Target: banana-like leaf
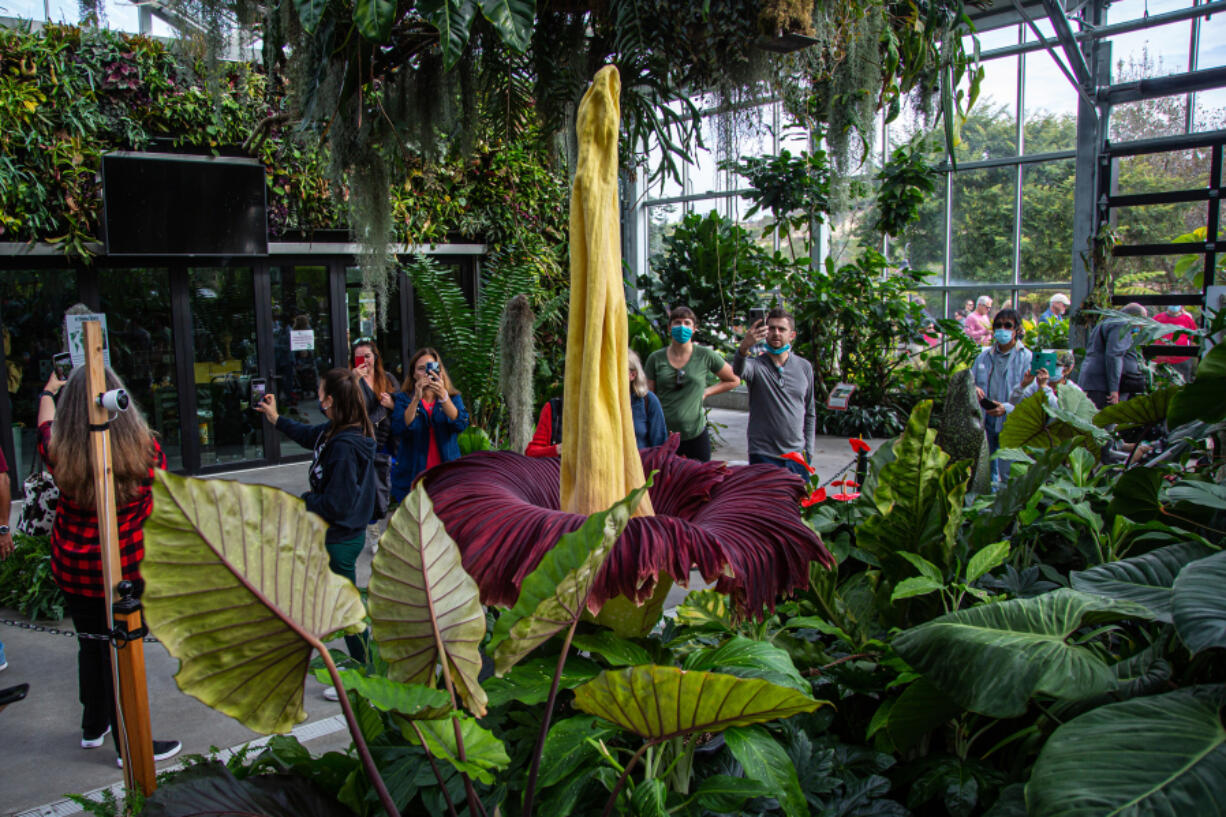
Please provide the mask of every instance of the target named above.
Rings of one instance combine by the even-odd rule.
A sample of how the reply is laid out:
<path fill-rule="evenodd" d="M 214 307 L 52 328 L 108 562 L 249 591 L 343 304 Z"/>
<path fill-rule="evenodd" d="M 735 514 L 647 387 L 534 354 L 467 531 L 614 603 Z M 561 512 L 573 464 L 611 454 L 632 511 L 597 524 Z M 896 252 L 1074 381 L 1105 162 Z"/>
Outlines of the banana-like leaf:
<path fill-rule="evenodd" d="M 458 771 L 489 785 L 495 781 L 494 772 L 509 767 L 510 760 L 501 741 L 471 718 L 461 713 L 455 713 L 455 718 L 428 720 L 402 721 L 402 732 L 405 738 L 415 745 L 422 745 L 433 756 L 449 763 Z M 460 761 L 454 723 L 456 718 L 460 723 L 465 759 Z"/>
<path fill-rule="evenodd" d="M 1102 564 L 1084 571 L 1075 571 L 1070 574 L 1071 586 L 1080 591 L 1110 598 L 1138 603 L 1148 608 L 1155 620 L 1172 623 L 1172 589 L 1179 574 L 1185 565 L 1209 555 L 1213 552 L 1199 543 L 1187 542 L 1161 548 L 1136 557 Z"/>
<path fill-rule="evenodd" d="M 327 6 L 327 0 L 294 0 L 294 6 L 297 11 L 300 23 L 307 33 L 314 34 L 317 27 Z"/>
<path fill-rule="evenodd" d="M 325 523 L 300 500 L 276 488 L 225 481 L 184 478 L 158 470 L 153 490 L 153 511 L 145 526 L 145 556 L 141 568 L 148 587 L 143 598 L 147 620 L 169 652 L 181 663 L 175 679 L 182 690 L 258 732 L 285 732 L 307 716 L 301 702 L 311 649 L 323 649 L 322 638 L 338 631 L 362 632 L 365 610 L 354 584 L 330 571 L 324 543 Z"/>
<path fill-rule="evenodd" d="M 477 10 L 477 0 L 423 0 L 417 4 L 419 11 L 439 32 L 445 70 L 450 71 L 460 59 L 467 45 Z"/>
<path fill-rule="evenodd" d="M 574 622 L 584 611 L 597 576 L 637 506 L 651 485 L 650 481 L 605 511 L 591 515 L 577 531 L 563 535 L 553 549 L 546 553 L 535 570 L 524 579 L 517 603 L 497 620 L 487 649 L 493 650 L 496 674 L 501 676 L 537 646 Z"/>
<path fill-rule="evenodd" d="M 1201 360 L 1197 368 L 1196 379 L 1172 397 L 1167 414 L 1167 425 L 1173 429 L 1181 425 L 1197 420 L 1209 423 L 1215 423 L 1226 418 L 1226 400 L 1221 399 L 1226 390 L 1226 343 L 1217 343 Z"/>
<path fill-rule="evenodd" d="M 1189 565 L 1176 576 L 1172 593 L 1173 603 L 1173 618 L 1177 632 L 1190 651 L 1194 654 L 1211 647 L 1226 647 L 1226 600 L 1221 589 L 1226 585 L 1226 552 L 1220 552 Z"/>
<path fill-rule="evenodd" d="M 531 41 L 535 15 L 535 0 L 482 0 L 482 13 L 498 32 L 503 42 L 517 53 L 525 53 Z"/>
<path fill-rule="evenodd" d="M 1125 401 L 1105 407 L 1094 415 L 1093 422 L 1097 427 L 1105 427 L 1114 423 L 1120 431 L 1140 426 L 1156 425 L 1165 421 L 1168 413 L 1170 402 L 1175 394 L 1180 391 L 1180 387 L 1168 387 L 1142 395 L 1137 395 Z"/>
<path fill-rule="evenodd" d="M 450 712 L 450 699 L 446 691 L 419 684 L 402 683 L 382 676 L 367 676 L 364 672 L 354 669 L 343 669 L 339 673 L 344 689 L 356 691 L 370 702 L 377 709 L 388 712 L 393 712 L 408 718 L 427 719 L 436 719 L 444 717 Z M 331 684 L 331 678 L 326 669 L 316 669 L 315 676 L 321 683 Z"/>
<path fill-rule="evenodd" d="M 617 670 L 609 670 L 575 690 L 575 707 L 583 711 L 604 718 L 648 740 L 657 741 L 701 731 L 718 732 L 727 728 L 771 721 L 814 710 L 824 704 L 792 689 L 761 680 L 711 672 L 689 671 L 667 666 L 648 665 Z"/>
<path fill-rule="evenodd" d="M 486 712 L 486 696 L 477 679 L 481 668 L 479 646 L 485 634 L 485 617 L 476 583 L 462 568 L 460 552 L 434 512 L 431 500 L 420 483 L 393 514 L 373 561 L 368 593 L 373 635 L 388 666 L 388 677 L 401 682 L 434 684 L 437 661 L 445 659 L 454 685 L 469 711 L 481 718 Z"/>
<path fill-rule="evenodd" d="M 902 632 L 892 644 L 901 657 L 966 709 L 992 717 L 1004 718 L 1022 715 L 1032 695 L 1040 693 L 1063 699 L 1077 699 L 1107 691 L 1117 682 L 1107 664 L 1091 650 L 1069 642 L 1071 635 L 1085 624 L 1130 618 L 1151 619 L 1149 609 L 1129 602 L 1117 601 L 1063 588 L 1040 596 L 960 610 Z"/>
<path fill-rule="evenodd" d="M 355 0 L 353 20 L 360 33 L 367 39 L 376 43 L 383 43 L 389 41 L 392 25 L 395 20 L 397 4 L 394 0 Z"/>
<path fill-rule="evenodd" d="M 1099 817 L 1103 815 L 1131 815 L 1145 817 L 1219 814 L 1226 799 L 1226 734 L 1219 716 L 1221 689 L 1184 690 L 1100 706 L 1060 726 L 1046 742 L 1035 764 L 1026 792 L 1029 814 L 1047 817 Z"/>
<path fill-rule="evenodd" d="M 737 635 L 718 647 L 699 650 L 689 654 L 682 663 L 685 670 L 719 671 L 746 678 L 760 678 L 782 686 L 793 688 L 807 695 L 811 694 L 813 686 L 802 677 L 786 651 L 767 642 L 754 640 Z"/>

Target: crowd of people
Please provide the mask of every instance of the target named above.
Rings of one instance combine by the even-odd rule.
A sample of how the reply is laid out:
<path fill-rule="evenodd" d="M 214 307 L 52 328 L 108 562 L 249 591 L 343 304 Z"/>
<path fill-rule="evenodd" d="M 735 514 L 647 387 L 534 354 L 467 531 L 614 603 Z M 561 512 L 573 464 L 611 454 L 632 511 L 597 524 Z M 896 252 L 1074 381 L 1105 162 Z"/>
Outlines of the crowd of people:
<path fill-rule="evenodd" d="M 439 350 L 419 348 L 409 361 L 404 382 L 397 384 L 386 372 L 378 346 L 366 337 L 353 343 L 352 367 L 327 370 L 318 380 L 317 399 L 325 421 L 311 426 L 279 413 L 276 395 L 266 394 L 251 408 L 287 437 L 313 452 L 304 504 L 327 524 L 325 543 L 331 571 L 356 584 L 356 564 L 371 530 L 407 495 L 424 471 L 460 457 L 459 435 L 470 423 L 464 399 L 449 377 Z M 668 315 L 668 343 L 642 360 L 630 349 L 628 375 L 636 440 L 639 448 L 659 446 L 676 433 L 678 455 L 705 462 L 711 458 L 711 442 L 703 402 L 744 382 L 748 392 L 747 451 L 750 463 L 777 466 L 807 478 L 809 472 L 790 455 L 799 454 L 807 461 L 815 449 L 815 381 L 813 365 L 791 349 L 797 335 L 794 317 L 779 307 L 748 323 L 730 363 L 713 349 L 695 343 L 696 314 L 682 305 Z M 1041 391 L 1054 403 L 1060 385 L 1078 387 L 1101 409 L 1145 390 L 1144 367 L 1126 320 L 1104 320 L 1090 333 L 1078 380 L 1073 378 L 1076 362 L 1068 351 L 1055 363 L 1037 358 L 1024 342 L 1024 317 L 1008 305 L 994 312 L 991 296 L 966 303 L 965 333 L 985 346 L 972 365 L 990 453 L 996 453 L 1006 418 L 1023 400 Z M 77 367 L 64 380 L 54 370 L 37 400 L 38 451 L 60 492 L 51 537 L 53 576 L 64 592 L 74 627 L 81 633 L 106 633 L 107 623 L 91 462 L 85 369 Z M 143 556 L 143 524 L 151 512 L 154 469 L 166 467 L 166 459 L 139 406 L 133 405 L 110 423 L 123 578 L 139 582 L 139 564 Z M 78 639 L 78 670 L 83 748 L 100 748 L 117 727 L 112 684 L 110 644 L 104 640 Z M 563 399 L 556 396 L 541 407 L 534 436 L 523 453 L 535 457 L 558 457 L 561 451 Z M 0 454 L 0 521 L 7 520 L 11 495 L 6 464 Z M 1039 320 L 1065 321 L 1069 298 L 1056 293 Z M 366 660 L 367 634 L 345 636 L 347 651 L 358 662 Z M 1157 318 L 1175 327 L 1194 328 L 1196 323 L 1179 306 Z M 7 525 L 0 525 L 0 560 L 13 554 L 13 539 Z M 157 760 L 179 752 L 178 741 L 157 741 L 152 746 Z M 996 486 L 1008 478 L 1010 462 L 994 458 L 991 475 Z M 117 375 L 106 369 L 107 388 L 125 388 Z M 1123 314 L 1144 317 L 1145 307 L 1129 303 Z M 1177 355 L 1166 361 L 1178 366 L 1195 359 Z M 0 642 L 0 671 L 8 665 Z M 336 701 L 336 691 L 328 686 L 324 696 Z"/>

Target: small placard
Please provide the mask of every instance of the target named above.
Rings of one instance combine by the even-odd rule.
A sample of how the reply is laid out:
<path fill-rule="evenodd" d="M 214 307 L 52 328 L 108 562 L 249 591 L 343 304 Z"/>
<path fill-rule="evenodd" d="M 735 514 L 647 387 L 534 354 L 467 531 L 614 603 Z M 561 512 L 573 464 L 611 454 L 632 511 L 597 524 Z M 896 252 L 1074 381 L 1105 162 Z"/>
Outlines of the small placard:
<path fill-rule="evenodd" d="M 87 314 L 70 314 L 65 316 L 65 331 L 68 341 L 68 348 L 74 368 L 84 366 L 86 357 L 84 345 L 84 323 L 91 321 L 97 321 L 101 325 L 104 360 L 106 366 L 111 367 L 106 315 L 102 313 L 89 313 Z"/>
<path fill-rule="evenodd" d="M 315 347 L 315 335 L 314 330 L 290 330 L 290 351 L 313 351 Z"/>
<path fill-rule="evenodd" d="M 828 409 L 842 411 L 848 408 L 852 395 L 856 389 L 855 384 L 842 383 L 838 383 L 831 391 L 826 405 Z"/>

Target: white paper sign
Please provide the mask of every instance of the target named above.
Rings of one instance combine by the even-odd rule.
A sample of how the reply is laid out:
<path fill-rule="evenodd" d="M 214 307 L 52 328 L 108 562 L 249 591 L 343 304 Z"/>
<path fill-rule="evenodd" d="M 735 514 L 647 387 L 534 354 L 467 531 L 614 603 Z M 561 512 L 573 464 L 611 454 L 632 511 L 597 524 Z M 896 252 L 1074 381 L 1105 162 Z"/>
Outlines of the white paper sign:
<path fill-rule="evenodd" d="M 313 330 L 290 330 L 290 351 L 313 351 L 315 346 L 315 334 Z"/>
<path fill-rule="evenodd" d="M 832 410 L 847 410 L 852 395 L 857 387 L 853 384 L 839 383 L 831 391 L 827 403 L 827 407 Z"/>
<path fill-rule="evenodd" d="M 84 343 L 84 323 L 91 321 L 97 321 L 101 324 L 104 360 L 106 366 L 111 366 L 108 337 L 106 315 L 102 313 L 94 314 L 70 314 L 65 316 L 65 329 L 68 341 L 72 364 L 74 368 L 84 366 L 86 357 Z"/>

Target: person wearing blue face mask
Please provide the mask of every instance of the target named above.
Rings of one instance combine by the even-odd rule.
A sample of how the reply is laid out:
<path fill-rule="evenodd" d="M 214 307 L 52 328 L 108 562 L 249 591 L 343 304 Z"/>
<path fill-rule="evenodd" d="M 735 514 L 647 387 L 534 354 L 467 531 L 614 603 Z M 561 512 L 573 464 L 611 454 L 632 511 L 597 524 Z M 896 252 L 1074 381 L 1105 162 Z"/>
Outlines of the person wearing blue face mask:
<path fill-rule="evenodd" d="M 1006 417 L 1015 408 L 1009 397 L 1031 367 L 1032 353 L 1020 341 L 1021 318 L 1015 309 L 1002 309 L 995 316 L 992 326 L 992 345 L 979 354 L 973 366 L 976 391 L 985 415 L 984 425 L 990 452 L 995 453 L 999 448 L 999 436 Z M 1009 468 L 1008 461 L 992 460 L 993 481 L 999 483 L 1007 479 Z"/>
<path fill-rule="evenodd" d="M 747 429 L 749 462 L 770 464 L 787 469 L 806 479 L 809 475 L 798 463 L 782 458 L 782 454 L 800 452 L 808 461 L 814 449 L 815 417 L 813 369 L 811 363 L 790 351 L 796 336 L 793 317 L 785 309 L 771 309 L 765 319 L 754 322 L 740 344 L 732 364 L 733 372 L 746 383 L 749 393 L 749 414 Z M 766 350 L 753 356 L 753 349 L 763 342 Z"/>
<path fill-rule="evenodd" d="M 714 350 L 697 345 L 692 341 L 697 318 L 691 309 L 683 306 L 674 308 L 669 315 L 670 344 L 665 348 L 657 350 L 648 357 L 645 365 L 648 387 L 657 396 L 662 407 L 668 431 L 679 433 L 681 441 L 677 451 L 679 455 L 704 462 L 710 460 L 710 440 L 702 403 L 706 397 L 731 390 L 740 382 L 729 364 Z M 708 386 L 709 375 L 714 375 L 718 381 Z"/>

